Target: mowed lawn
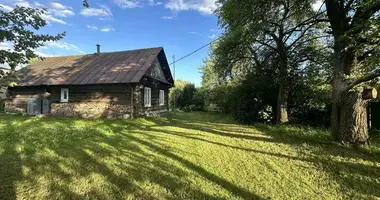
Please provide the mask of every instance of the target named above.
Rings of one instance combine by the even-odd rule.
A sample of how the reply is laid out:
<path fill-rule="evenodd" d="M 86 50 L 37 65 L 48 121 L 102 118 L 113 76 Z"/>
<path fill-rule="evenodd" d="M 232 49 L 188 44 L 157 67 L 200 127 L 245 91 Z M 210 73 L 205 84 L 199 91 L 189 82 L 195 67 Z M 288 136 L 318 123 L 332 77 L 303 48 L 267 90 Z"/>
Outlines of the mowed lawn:
<path fill-rule="evenodd" d="M 354 149 L 333 143 L 326 130 L 285 126 L 258 125 L 254 126 L 242 126 L 225 117 L 202 113 L 179 113 L 165 117 L 143 118 L 127 121 L 119 120 L 85 120 L 48 117 L 44 118 L 0 115 L 0 199 L 191 199 L 374 199 L 380 196 L 380 146 L 375 143 L 372 147 L 364 149 Z"/>

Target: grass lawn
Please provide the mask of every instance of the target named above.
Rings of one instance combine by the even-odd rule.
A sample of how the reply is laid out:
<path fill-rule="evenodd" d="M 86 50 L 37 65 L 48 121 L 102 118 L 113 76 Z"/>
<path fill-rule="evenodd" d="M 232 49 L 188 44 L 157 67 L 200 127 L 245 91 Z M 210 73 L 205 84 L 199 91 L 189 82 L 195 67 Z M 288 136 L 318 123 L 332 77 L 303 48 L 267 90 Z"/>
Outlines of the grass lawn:
<path fill-rule="evenodd" d="M 83 120 L 51 117 L 43 118 L 0 115 L 0 199 L 191 199 L 374 199 L 380 196 L 380 145 L 375 143 L 372 147 L 364 149 L 354 149 L 332 143 L 327 131 L 301 127 L 259 125 L 253 126 L 240 126 L 227 118 L 205 113 L 179 113 L 175 116 L 139 119 L 130 121 L 112 120 Z"/>

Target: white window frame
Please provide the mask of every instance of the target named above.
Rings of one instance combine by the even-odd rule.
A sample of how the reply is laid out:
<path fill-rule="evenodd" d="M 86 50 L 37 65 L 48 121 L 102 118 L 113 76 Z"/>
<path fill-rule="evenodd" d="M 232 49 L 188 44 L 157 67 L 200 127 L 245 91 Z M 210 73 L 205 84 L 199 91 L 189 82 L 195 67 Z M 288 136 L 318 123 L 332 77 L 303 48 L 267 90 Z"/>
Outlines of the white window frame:
<path fill-rule="evenodd" d="M 69 89 L 67 88 L 61 88 L 61 102 L 64 102 L 65 103 L 69 101 Z M 65 100 L 64 95 L 65 91 L 67 93 L 67 97 Z"/>
<path fill-rule="evenodd" d="M 159 105 L 161 106 L 165 105 L 165 94 L 164 90 L 159 90 Z"/>
<path fill-rule="evenodd" d="M 144 87 L 144 106 L 147 107 L 151 107 L 151 88 L 147 87 Z"/>

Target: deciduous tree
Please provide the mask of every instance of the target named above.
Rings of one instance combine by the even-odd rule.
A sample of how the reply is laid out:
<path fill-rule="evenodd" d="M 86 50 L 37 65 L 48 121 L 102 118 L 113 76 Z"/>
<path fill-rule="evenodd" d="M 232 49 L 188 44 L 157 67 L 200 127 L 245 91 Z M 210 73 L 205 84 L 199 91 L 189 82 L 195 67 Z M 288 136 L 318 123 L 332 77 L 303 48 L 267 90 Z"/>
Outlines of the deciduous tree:
<path fill-rule="evenodd" d="M 333 135 L 337 141 L 344 141 L 356 144 L 362 144 L 366 143 L 369 137 L 368 133 L 367 118 L 367 106 L 369 99 L 363 98 L 362 91 L 368 86 L 367 83 L 380 75 L 380 45 L 380 0 L 325 0 L 326 8 L 334 39 L 334 50 L 335 52 L 333 66 L 333 97 L 331 129 Z"/>
<path fill-rule="evenodd" d="M 277 123 L 284 123 L 288 122 L 288 117 L 287 102 L 290 82 L 289 81 L 290 72 L 293 68 L 297 68 L 302 63 L 312 59 L 305 49 L 305 45 L 314 40 L 318 40 L 321 36 L 317 25 L 326 20 L 323 12 L 317 12 L 313 10 L 312 5 L 315 1 L 311 0 L 230 0 L 224 1 L 219 1 L 222 5 L 217 13 L 219 17 L 219 22 L 226 30 L 225 34 L 228 39 L 235 38 L 235 42 L 230 42 L 231 50 L 236 52 L 229 54 L 234 54 L 235 59 L 241 59 L 252 58 L 253 62 L 257 65 L 264 61 L 270 57 L 278 61 L 278 65 L 271 66 L 276 67 L 278 83 L 277 112 Z M 259 55 L 265 52 L 264 56 Z M 236 49 L 237 45 L 241 48 Z M 235 55 L 240 52 L 239 56 Z"/>
<path fill-rule="evenodd" d="M 0 85 L 6 85 L 13 81 L 17 80 L 16 68 L 18 65 L 27 64 L 32 60 L 41 57 L 36 54 L 35 50 L 44 45 L 45 42 L 50 41 L 55 41 L 63 38 L 65 33 L 58 34 L 54 36 L 45 34 L 38 34 L 34 31 L 38 30 L 46 25 L 46 21 L 41 18 L 41 15 L 47 11 L 46 9 L 38 9 L 18 6 L 9 12 L 0 10 L 0 42 L 4 42 L 8 44 L 9 48 L 0 50 L 0 64 L 8 64 L 10 69 L 6 68 L 2 70 L 7 70 L 7 75 L 0 79 Z"/>

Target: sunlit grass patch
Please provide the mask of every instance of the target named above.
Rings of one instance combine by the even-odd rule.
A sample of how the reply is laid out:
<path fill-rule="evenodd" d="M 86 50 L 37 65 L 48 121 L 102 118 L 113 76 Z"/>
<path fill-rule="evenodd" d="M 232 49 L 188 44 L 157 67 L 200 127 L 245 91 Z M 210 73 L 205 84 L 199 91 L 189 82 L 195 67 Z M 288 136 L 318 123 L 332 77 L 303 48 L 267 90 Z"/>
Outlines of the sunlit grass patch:
<path fill-rule="evenodd" d="M 328 130 L 297 126 L 280 126 L 262 125 L 248 126 L 236 124 L 231 118 L 205 113 L 179 113 L 163 117 L 141 118 L 133 120 L 88 120 L 47 117 L 43 118 L 0 115 L 0 199 L 269 199 L 372 199 L 380 196 L 380 155 L 379 146 L 375 140 L 373 147 L 362 149 L 354 149 L 334 143 L 329 135 Z"/>

